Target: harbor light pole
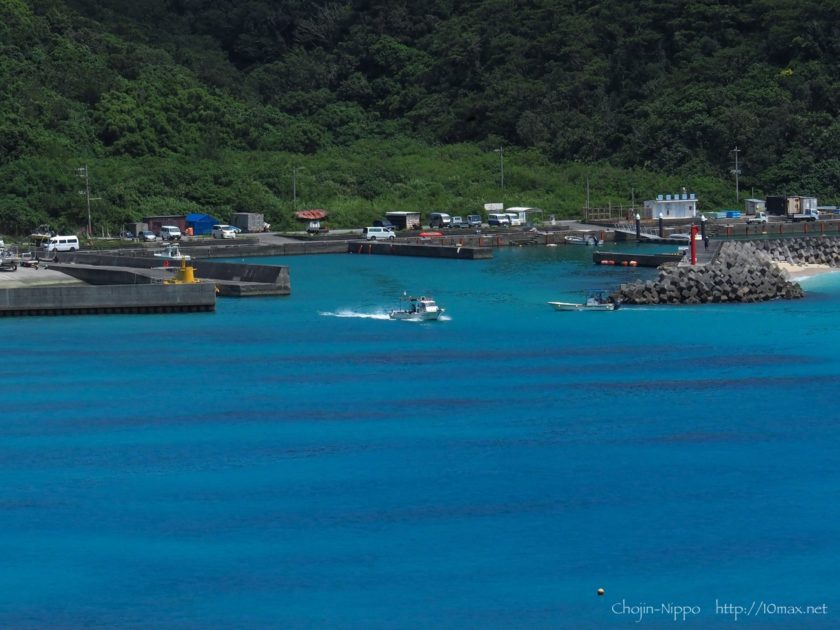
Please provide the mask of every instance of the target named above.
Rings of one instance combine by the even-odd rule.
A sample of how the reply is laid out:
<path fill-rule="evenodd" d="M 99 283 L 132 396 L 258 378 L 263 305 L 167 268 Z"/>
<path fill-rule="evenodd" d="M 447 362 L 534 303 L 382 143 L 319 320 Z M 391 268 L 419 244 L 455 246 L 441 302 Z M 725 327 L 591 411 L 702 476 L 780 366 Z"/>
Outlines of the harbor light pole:
<path fill-rule="evenodd" d="M 503 146 L 498 147 L 500 148 L 494 150 L 494 152 L 498 152 L 500 156 L 500 186 L 502 191 L 504 191 L 504 169 L 503 150 Z"/>
<path fill-rule="evenodd" d="M 292 167 L 293 177 L 293 207 L 296 208 L 296 175 L 299 170 L 304 170 L 304 167 Z"/>

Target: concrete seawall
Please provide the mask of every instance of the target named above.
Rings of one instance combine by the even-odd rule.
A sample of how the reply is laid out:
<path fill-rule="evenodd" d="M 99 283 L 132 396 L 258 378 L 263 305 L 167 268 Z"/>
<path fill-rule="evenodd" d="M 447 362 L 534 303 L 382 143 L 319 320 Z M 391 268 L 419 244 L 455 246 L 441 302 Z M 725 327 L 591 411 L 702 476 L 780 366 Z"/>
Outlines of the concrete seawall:
<path fill-rule="evenodd" d="M 126 313 L 164 313 L 210 311 L 215 310 L 216 298 L 214 285 L 208 283 L 184 285 L 150 284 L 103 286 L 60 286 L 0 289 L 0 316 Z"/>
<path fill-rule="evenodd" d="M 443 258 L 464 259 L 471 260 L 492 258 L 492 250 L 488 247 L 442 245 L 432 244 L 421 244 L 379 241 L 351 241 L 346 244 L 346 251 L 358 254 L 368 254 Z"/>

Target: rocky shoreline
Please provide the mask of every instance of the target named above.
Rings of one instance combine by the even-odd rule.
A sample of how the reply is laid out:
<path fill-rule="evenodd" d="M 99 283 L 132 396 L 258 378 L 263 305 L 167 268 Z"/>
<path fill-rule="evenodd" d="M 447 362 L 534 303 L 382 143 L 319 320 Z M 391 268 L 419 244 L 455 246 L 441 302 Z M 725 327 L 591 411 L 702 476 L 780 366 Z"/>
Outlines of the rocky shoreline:
<path fill-rule="evenodd" d="M 809 265 L 840 266 L 840 239 L 833 236 L 776 240 L 735 241 L 724 243 L 715 259 L 705 265 L 694 266 L 670 264 L 661 266 L 657 280 L 624 284 L 613 294 L 613 298 L 627 304 L 645 305 L 654 304 L 684 304 L 757 302 L 778 299 L 796 299 L 805 296 L 800 284 L 791 281 L 787 272 L 780 267 L 779 263 L 798 266 Z"/>

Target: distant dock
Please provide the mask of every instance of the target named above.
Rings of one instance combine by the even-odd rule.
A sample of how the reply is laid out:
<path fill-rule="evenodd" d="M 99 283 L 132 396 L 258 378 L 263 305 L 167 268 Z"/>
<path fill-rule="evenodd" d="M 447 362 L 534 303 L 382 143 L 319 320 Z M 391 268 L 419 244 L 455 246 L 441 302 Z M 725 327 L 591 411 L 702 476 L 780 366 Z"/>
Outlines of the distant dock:
<path fill-rule="evenodd" d="M 407 256 L 474 260 L 479 259 L 490 259 L 493 255 L 490 247 L 461 244 L 412 243 L 390 241 L 348 241 L 347 248 L 348 253 Z"/>

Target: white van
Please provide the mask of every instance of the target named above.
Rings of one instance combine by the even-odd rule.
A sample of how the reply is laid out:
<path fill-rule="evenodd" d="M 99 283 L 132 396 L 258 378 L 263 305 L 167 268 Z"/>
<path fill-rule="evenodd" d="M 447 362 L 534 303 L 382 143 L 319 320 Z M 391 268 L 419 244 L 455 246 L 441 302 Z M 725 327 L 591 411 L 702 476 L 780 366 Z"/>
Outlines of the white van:
<path fill-rule="evenodd" d="M 57 236 L 50 237 L 46 244 L 46 252 L 56 252 L 67 251 L 72 252 L 78 250 L 80 247 L 78 237 L 74 235 L 70 236 L 57 235 Z"/>
<path fill-rule="evenodd" d="M 167 225 L 163 225 L 160 229 L 160 236 L 164 241 L 169 240 L 173 240 L 177 241 L 180 240 L 182 235 L 179 227 L 175 226 Z"/>
<path fill-rule="evenodd" d="M 395 239 L 395 235 L 393 231 L 385 227 L 372 226 L 364 228 L 363 227 L 362 234 L 367 240 L 388 239 L 392 240 Z"/>

